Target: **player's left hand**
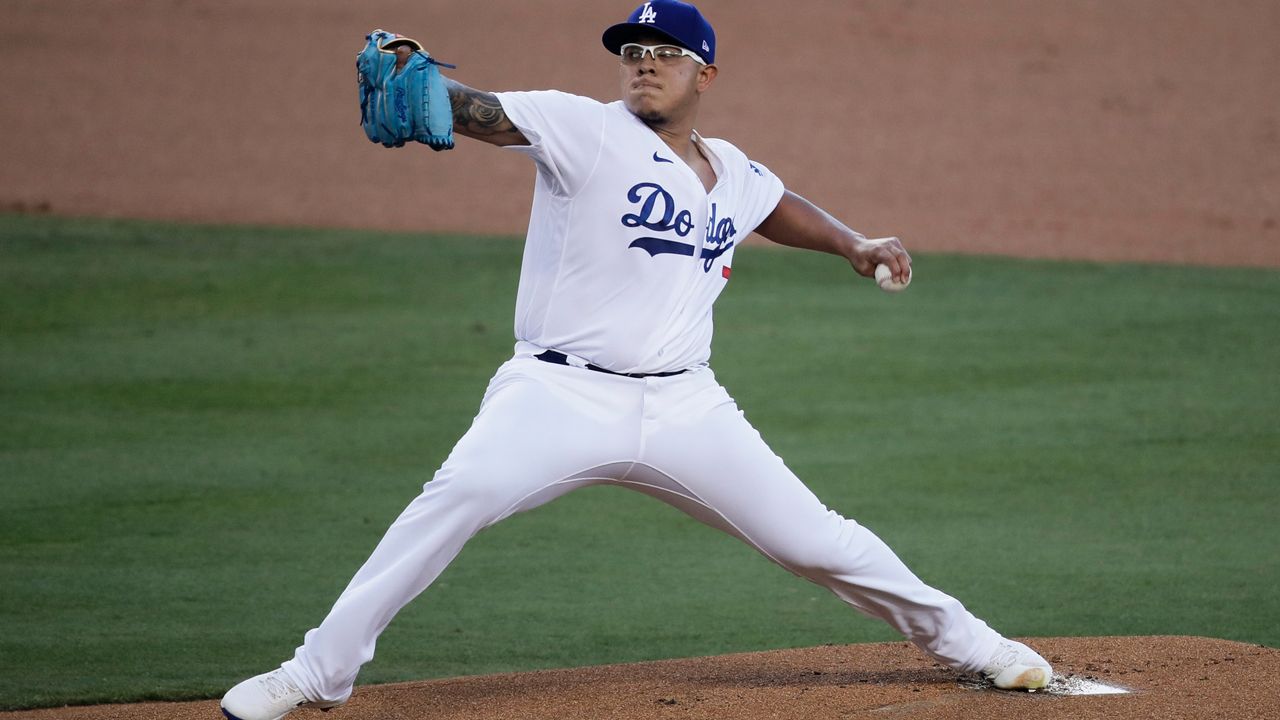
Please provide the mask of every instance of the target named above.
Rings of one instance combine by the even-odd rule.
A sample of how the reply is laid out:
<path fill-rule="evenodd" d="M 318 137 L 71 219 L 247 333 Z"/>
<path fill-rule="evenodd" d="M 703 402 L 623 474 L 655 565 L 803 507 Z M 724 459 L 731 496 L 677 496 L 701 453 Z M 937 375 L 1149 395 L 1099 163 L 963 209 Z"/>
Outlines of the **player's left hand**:
<path fill-rule="evenodd" d="M 439 67 L 454 67 L 431 57 L 417 40 L 377 29 L 366 36 L 366 46 L 357 56 L 356 67 L 362 126 L 368 139 L 388 147 L 402 147 L 406 142 L 415 141 L 426 144 L 435 150 L 446 150 L 454 147 L 451 103 Z"/>
<path fill-rule="evenodd" d="M 874 277 L 876 266 L 883 264 L 889 268 L 893 281 L 904 284 L 909 281 L 911 274 L 911 258 L 897 236 L 872 239 L 863 238 L 856 244 L 849 260 L 851 264 L 858 273 L 867 277 Z"/>

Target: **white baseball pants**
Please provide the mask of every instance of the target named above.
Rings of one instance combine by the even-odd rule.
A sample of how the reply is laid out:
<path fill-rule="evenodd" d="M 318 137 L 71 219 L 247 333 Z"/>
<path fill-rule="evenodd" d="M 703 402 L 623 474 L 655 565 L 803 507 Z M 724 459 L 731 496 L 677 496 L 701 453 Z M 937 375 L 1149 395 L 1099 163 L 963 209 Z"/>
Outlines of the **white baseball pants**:
<path fill-rule="evenodd" d="M 936 660 L 963 671 L 980 671 L 1001 637 L 951 597 L 923 583 L 869 530 L 825 507 L 769 448 L 707 367 L 667 378 L 629 378 L 539 361 L 525 351 L 503 364 L 490 383 L 476 419 L 431 481 L 395 521 L 318 628 L 312 629 L 284 669 L 312 701 L 340 701 L 350 696 L 359 668 L 373 658 L 377 637 L 402 607 L 428 587 L 477 532 L 517 512 L 530 510 L 577 488 L 604 483 L 631 488 L 662 500 L 709 525 L 736 536 L 790 572 L 825 587 L 860 612 L 885 621 Z"/>

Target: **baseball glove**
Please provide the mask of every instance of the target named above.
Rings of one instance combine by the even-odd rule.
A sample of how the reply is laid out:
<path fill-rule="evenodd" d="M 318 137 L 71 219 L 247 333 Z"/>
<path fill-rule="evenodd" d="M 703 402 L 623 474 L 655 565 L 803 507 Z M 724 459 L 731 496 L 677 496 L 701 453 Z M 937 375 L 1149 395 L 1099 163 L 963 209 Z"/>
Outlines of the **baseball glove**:
<path fill-rule="evenodd" d="M 452 113 L 448 93 L 438 66 L 452 68 L 456 66 L 437 61 L 428 54 L 416 40 L 378 29 L 368 35 L 366 47 L 358 54 L 356 63 L 362 126 L 370 141 L 389 147 L 400 147 L 409 141 L 421 142 L 438 151 L 453 148 Z"/>

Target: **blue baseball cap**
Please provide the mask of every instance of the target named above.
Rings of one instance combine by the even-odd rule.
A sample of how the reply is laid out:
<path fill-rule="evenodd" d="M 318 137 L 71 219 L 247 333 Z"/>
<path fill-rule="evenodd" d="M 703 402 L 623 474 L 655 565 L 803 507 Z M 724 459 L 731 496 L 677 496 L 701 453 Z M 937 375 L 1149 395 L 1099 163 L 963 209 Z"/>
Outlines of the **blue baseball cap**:
<path fill-rule="evenodd" d="M 612 54 L 619 54 L 622 45 L 632 41 L 635 37 L 644 32 L 654 33 L 665 37 L 675 44 L 696 53 L 709 65 L 714 62 L 716 40 L 714 30 L 694 5 L 676 0 L 650 0 L 633 11 L 626 22 L 614 25 L 605 30 L 602 37 L 603 44 Z"/>

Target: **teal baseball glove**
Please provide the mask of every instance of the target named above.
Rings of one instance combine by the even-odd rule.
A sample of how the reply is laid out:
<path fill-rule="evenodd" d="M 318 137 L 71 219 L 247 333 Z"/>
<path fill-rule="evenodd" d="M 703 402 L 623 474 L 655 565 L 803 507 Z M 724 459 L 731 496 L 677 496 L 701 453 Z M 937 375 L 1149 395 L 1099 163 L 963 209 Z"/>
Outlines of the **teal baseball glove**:
<path fill-rule="evenodd" d="M 389 147 L 400 147 L 409 141 L 421 142 L 438 151 L 453 148 L 452 111 L 448 95 L 439 67 L 455 68 L 431 57 L 416 40 L 378 29 L 368 35 L 366 47 L 358 54 L 356 63 L 362 126 L 370 141 Z"/>

